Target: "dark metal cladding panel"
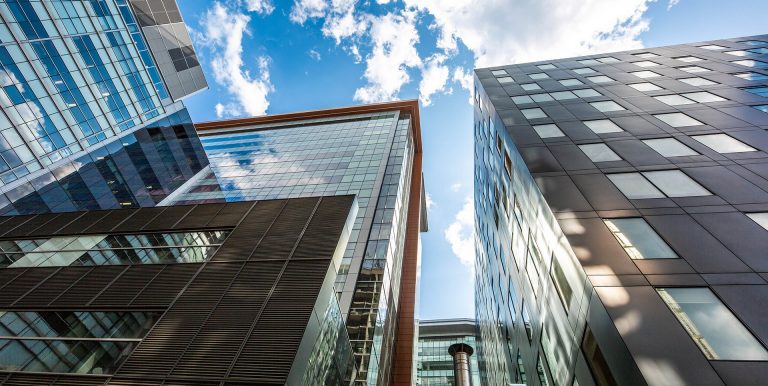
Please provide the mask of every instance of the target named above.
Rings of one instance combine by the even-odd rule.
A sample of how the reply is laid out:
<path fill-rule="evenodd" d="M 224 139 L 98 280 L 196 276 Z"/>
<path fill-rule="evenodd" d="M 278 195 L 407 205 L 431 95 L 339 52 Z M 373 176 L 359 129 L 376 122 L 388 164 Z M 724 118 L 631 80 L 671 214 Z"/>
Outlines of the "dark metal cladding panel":
<path fill-rule="evenodd" d="M 208 224 L 205 225 L 208 227 L 231 227 L 236 226 L 239 222 L 249 211 L 253 207 L 255 203 L 251 201 L 241 202 L 227 203 Z"/>
<path fill-rule="evenodd" d="M 82 308 L 86 306 L 112 282 L 120 276 L 128 267 L 126 266 L 98 266 L 94 267 L 79 280 L 51 302 L 51 307 L 73 307 Z M 64 270 L 73 270 L 79 267 L 68 267 Z"/>
<path fill-rule="evenodd" d="M 21 224 L 15 228 L 4 234 L 4 237 L 21 237 L 26 235 L 30 233 L 35 229 L 43 225 L 47 222 L 51 220 L 51 216 L 38 215 Z"/>
<path fill-rule="evenodd" d="M 44 307 L 74 284 L 81 280 L 93 267 L 66 267 L 60 269 L 43 283 L 13 304 L 14 306 L 24 308 L 35 308 Z M 31 272 L 36 269 L 30 269 Z"/>
<path fill-rule="evenodd" d="M 31 290 L 40 284 L 59 269 L 58 267 L 46 267 L 44 268 L 26 269 L 24 273 L 18 276 L 11 282 L 4 286 L 0 292 L 0 307 L 8 307 Z M 18 268 L 6 268 L 9 269 L 20 269 Z"/>
<path fill-rule="evenodd" d="M 165 208 L 163 207 L 155 207 L 151 208 L 140 208 L 130 217 L 111 230 L 114 232 L 135 232 L 141 229 L 162 213 Z"/>
<path fill-rule="evenodd" d="M 15 228 L 21 225 L 36 216 L 34 215 L 26 215 L 22 216 L 15 216 L 1 223 L 0 224 L 0 237 L 7 233 L 11 231 Z"/>
<path fill-rule="evenodd" d="M 199 270 L 200 264 L 173 264 L 164 266 L 163 270 L 150 282 L 132 302 L 130 306 L 141 307 L 166 306 L 172 302 L 193 276 Z"/>
<path fill-rule="evenodd" d="M 85 213 L 76 220 L 68 224 L 52 234 L 57 235 L 64 235 L 81 234 L 86 229 L 90 227 L 110 213 L 110 211 L 90 211 Z M 49 215 L 40 215 L 44 217 Z"/>
<path fill-rule="evenodd" d="M 305 231 L 297 247 L 292 256 L 292 259 L 313 258 L 331 258 L 338 244 L 338 240 L 339 236 L 343 230 L 353 198 L 346 196 L 343 197 L 323 198 L 320 203 Z"/>
<path fill-rule="evenodd" d="M 295 247 L 310 217 L 318 203 L 319 199 L 315 198 L 307 198 L 290 200 L 283 209 L 276 221 L 274 222 L 267 233 L 262 239 L 258 247 L 251 256 L 251 260 L 266 259 L 283 259 L 287 258 Z"/>
<path fill-rule="evenodd" d="M 193 209 L 193 206 L 177 206 L 175 207 L 168 207 L 163 211 L 161 215 L 157 217 L 141 229 L 144 231 L 159 230 L 173 229 L 175 224 L 185 216 L 189 211 Z"/>
<path fill-rule="evenodd" d="M 66 212 L 58 215 L 39 227 L 30 232 L 28 235 L 33 236 L 45 236 L 49 235 L 54 234 L 62 228 L 66 226 L 77 219 L 82 216 L 86 212 Z"/>
<path fill-rule="evenodd" d="M 119 210 L 112 210 L 99 220 L 83 229 L 84 232 L 91 233 L 108 232 L 121 223 L 130 217 L 138 211 L 138 209 L 121 209 Z"/>
<path fill-rule="evenodd" d="M 138 265 L 131 266 L 90 303 L 91 307 L 127 307 L 131 302 L 144 288 L 148 284 L 158 275 L 163 268 L 163 265 Z"/>
<path fill-rule="evenodd" d="M 67 375 L 54 375 L 14 373 L 9 375 L 5 382 L 1 382 L 3 386 L 31 386 L 54 385 L 79 386 L 91 386 L 104 385 L 108 378 L 101 376 L 80 376 L 82 377 Z"/>
<path fill-rule="evenodd" d="M 226 204 L 215 204 L 197 205 L 183 218 L 179 222 L 175 224 L 174 229 L 192 229 L 205 227 Z"/>
<path fill-rule="evenodd" d="M 246 260 L 259 245 L 263 237 L 275 221 L 280 215 L 281 211 L 285 205 L 286 201 L 281 200 L 277 201 L 268 201 L 258 202 L 249 213 L 232 232 L 217 252 L 214 261 Z"/>

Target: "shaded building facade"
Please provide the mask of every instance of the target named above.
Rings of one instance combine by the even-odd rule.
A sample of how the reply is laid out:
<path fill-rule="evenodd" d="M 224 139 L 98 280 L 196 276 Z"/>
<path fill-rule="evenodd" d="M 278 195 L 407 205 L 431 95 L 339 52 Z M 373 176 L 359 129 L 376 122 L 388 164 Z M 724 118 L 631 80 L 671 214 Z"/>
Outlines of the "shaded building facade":
<path fill-rule="evenodd" d="M 477 348 L 477 331 L 475 319 L 447 319 L 445 320 L 420 320 L 418 334 L 418 355 L 416 363 L 417 378 L 416 385 L 423 386 L 454 386 L 454 362 L 452 357 L 449 353 L 449 347 L 455 344 L 465 344 L 473 348 Z M 470 372 L 473 386 L 482 386 L 477 355 L 470 355 Z"/>
<path fill-rule="evenodd" d="M 481 372 L 489 386 L 525 381 L 528 385 L 759 385 L 768 371 L 768 332 L 763 309 L 768 300 L 768 286 L 764 254 L 768 232 L 768 35 L 740 38 L 513 65 L 476 70 L 475 119 L 476 309 L 481 336 Z"/>

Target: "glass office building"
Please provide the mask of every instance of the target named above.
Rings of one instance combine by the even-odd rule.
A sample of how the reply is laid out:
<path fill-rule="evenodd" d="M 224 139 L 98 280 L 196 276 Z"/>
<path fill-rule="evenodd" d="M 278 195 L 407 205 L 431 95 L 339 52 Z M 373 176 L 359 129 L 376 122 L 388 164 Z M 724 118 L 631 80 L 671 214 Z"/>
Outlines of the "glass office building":
<path fill-rule="evenodd" d="M 768 337 L 764 310 L 768 300 L 768 269 L 764 251 L 768 250 L 768 93 L 768 36 L 764 35 L 479 69 L 475 71 L 475 109 L 476 313 L 481 334 L 480 363 L 484 383 L 495 386 L 518 382 L 534 385 L 760 385 L 768 369 Z"/>
<path fill-rule="evenodd" d="M 318 111 L 204 123 L 196 125 L 211 164 L 165 200 L 162 205 L 207 202 L 219 202 L 352 194 L 356 195 L 360 209 L 336 279 L 336 291 L 357 362 L 357 384 L 382 385 L 412 383 L 413 319 L 418 233 L 427 227 L 421 171 L 421 149 L 417 101 L 406 101 Z"/>
<path fill-rule="evenodd" d="M 0 155 L 0 202 L 5 213 L 24 213 L 154 205 L 207 164 L 181 99 L 207 87 L 188 34 L 174 1 L 114 0 L 66 1 L 17 0 L 0 2 Z"/>
<path fill-rule="evenodd" d="M 477 332 L 475 320 L 469 319 L 449 319 L 447 320 L 437 320 L 419 321 L 418 340 L 418 354 L 416 367 L 417 375 L 416 385 L 423 386 L 454 386 L 454 361 L 449 352 L 449 347 L 454 344 L 461 343 L 466 344 L 473 348 L 477 348 Z M 470 370 L 472 386 L 482 386 L 477 355 L 470 355 Z"/>

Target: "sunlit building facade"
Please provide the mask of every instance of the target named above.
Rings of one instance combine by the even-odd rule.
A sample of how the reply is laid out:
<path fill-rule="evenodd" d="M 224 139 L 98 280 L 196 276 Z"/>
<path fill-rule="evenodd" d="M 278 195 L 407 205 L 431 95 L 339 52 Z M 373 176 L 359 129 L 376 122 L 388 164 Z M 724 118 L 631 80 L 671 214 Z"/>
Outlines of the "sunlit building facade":
<path fill-rule="evenodd" d="M 454 386 L 454 362 L 452 357 L 449 353 L 449 347 L 454 344 L 463 343 L 473 348 L 477 348 L 477 332 L 475 320 L 470 319 L 448 319 L 444 320 L 420 320 L 418 334 L 417 380 L 415 385 L 424 386 Z M 473 386 L 482 386 L 483 384 L 480 379 L 479 367 L 476 355 L 470 355 L 470 372 Z"/>
<path fill-rule="evenodd" d="M 760 385 L 768 369 L 767 333 L 764 308 L 768 301 L 768 269 L 764 252 L 768 247 L 768 38 L 764 35 L 504 66 L 476 70 L 475 117 L 476 310 L 481 339 L 479 347 L 481 373 L 486 384 L 571 385 Z"/>

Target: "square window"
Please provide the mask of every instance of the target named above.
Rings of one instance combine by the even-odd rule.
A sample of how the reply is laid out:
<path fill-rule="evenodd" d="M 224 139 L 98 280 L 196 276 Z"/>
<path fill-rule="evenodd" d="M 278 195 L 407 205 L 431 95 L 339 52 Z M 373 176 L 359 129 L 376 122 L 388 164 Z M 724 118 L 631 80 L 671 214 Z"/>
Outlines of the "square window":
<path fill-rule="evenodd" d="M 621 173 L 619 174 L 608 174 L 606 175 L 617 188 L 629 199 L 642 199 L 665 198 L 664 194 L 639 173 Z"/>
<path fill-rule="evenodd" d="M 768 79 L 768 75 L 752 72 L 744 72 L 746 73 L 741 73 L 733 74 L 734 76 L 747 80 L 764 80 Z"/>
<path fill-rule="evenodd" d="M 584 65 L 596 65 L 601 63 L 594 59 L 585 59 L 583 60 L 579 60 L 578 62 Z"/>
<path fill-rule="evenodd" d="M 663 171 L 656 171 L 642 172 L 642 175 L 645 177 L 658 188 L 668 197 L 680 197 L 703 196 L 711 195 L 712 194 L 680 170 L 665 170 Z"/>
<path fill-rule="evenodd" d="M 693 62 L 702 61 L 703 59 L 693 56 L 684 56 L 682 57 L 677 57 L 673 59 L 675 59 L 684 62 Z"/>
<path fill-rule="evenodd" d="M 625 110 L 625 108 L 613 101 L 600 101 L 598 102 L 589 102 L 593 107 L 602 112 L 607 112 L 620 111 Z"/>
<path fill-rule="evenodd" d="M 610 120 L 606 119 L 600 120 L 582 121 L 586 126 L 596 134 L 611 133 L 620 132 L 624 131 L 623 129 Z"/>
<path fill-rule="evenodd" d="M 749 40 L 740 42 L 739 43 L 755 46 L 762 45 L 768 45 L 768 42 L 763 41 L 759 40 Z"/>
<path fill-rule="evenodd" d="M 652 71 L 646 70 L 644 71 L 630 72 L 630 74 L 634 75 L 640 78 L 647 78 L 660 77 L 661 75 Z"/>
<path fill-rule="evenodd" d="M 702 125 L 702 123 L 682 113 L 669 113 L 665 114 L 654 114 L 653 116 L 667 124 L 672 127 L 686 127 L 691 126 Z"/>
<path fill-rule="evenodd" d="M 726 99 L 714 94 L 707 92 L 695 92 L 691 93 L 687 93 L 681 94 L 684 96 L 695 101 L 700 103 L 704 103 L 717 102 L 726 101 Z"/>
<path fill-rule="evenodd" d="M 760 48 L 756 48 L 748 50 L 749 53 L 759 55 L 768 54 L 768 48 L 762 47 Z"/>
<path fill-rule="evenodd" d="M 641 61 L 637 62 L 634 62 L 632 63 L 640 67 L 649 67 L 658 66 L 659 64 L 655 62 L 651 61 Z"/>
<path fill-rule="evenodd" d="M 599 162 L 618 161 L 622 159 L 614 152 L 604 143 L 599 143 L 597 144 L 590 144 L 578 145 L 581 150 L 589 157 L 592 162 Z"/>
<path fill-rule="evenodd" d="M 671 106 L 691 104 L 697 103 L 696 102 L 682 96 L 674 94 L 669 95 L 659 96 L 653 97 L 657 100 Z"/>
<path fill-rule="evenodd" d="M 732 51 L 728 51 L 724 52 L 724 53 L 735 56 L 739 56 L 741 57 L 750 55 L 750 53 L 744 50 L 736 50 Z"/>
<path fill-rule="evenodd" d="M 583 84 L 580 80 L 576 79 L 565 79 L 563 80 L 559 80 L 559 83 L 564 86 L 574 86 L 583 85 Z"/>
<path fill-rule="evenodd" d="M 533 128 L 540 137 L 541 138 L 546 138 L 563 137 L 564 133 L 560 130 L 558 126 L 554 124 L 546 124 L 544 125 L 533 125 Z"/>
<path fill-rule="evenodd" d="M 751 106 L 754 107 L 756 109 L 766 113 L 768 113 L 768 105 L 759 105 L 757 106 Z"/>
<path fill-rule="evenodd" d="M 708 72 L 712 70 L 697 66 L 687 66 L 685 67 L 679 67 L 678 69 L 686 72 L 693 73 L 694 73 Z"/>
<path fill-rule="evenodd" d="M 537 65 L 538 68 L 542 70 L 557 69 L 555 68 L 557 67 L 552 64 L 543 64 L 541 65 Z"/>
<path fill-rule="evenodd" d="M 574 69 L 573 71 L 578 74 L 588 74 L 595 73 L 596 71 L 590 68 L 576 68 L 578 69 Z"/>
<path fill-rule="evenodd" d="M 646 82 L 642 82 L 644 83 L 639 83 L 631 84 L 627 85 L 639 91 L 651 91 L 662 90 L 662 88 L 652 83 Z"/>
<path fill-rule="evenodd" d="M 501 70 L 493 70 L 491 71 L 494 76 L 498 76 L 507 75 L 509 74 L 505 71 L 507 70 L 499 69 Z"/>
<path fill-rule="evenodd" d="M 514 81 L 512 77 L 506 76 L 508 77 L 503 77 L 497 78 L 498 82 L 503 84 L 514 83 Z"/>
<path fill-rule="evenodd" d="M 768 361 L 768 352 L 763 346 L 730 310 L 720 300 L 710 289 L 705 287 L 693 288 L 673 287 L 675 288 L 656 288 L 657 292 L 708 360 Z"/>
<path fill-rule="evenodd" d="M 745 213 L 746 215 L 762 227 L 767 230 L 768 230 L 768 212 L 762 212 L 760 213 Z"/>
<path fill-rule="evenodd" d="M 640 58 L 648 59 L 651 58 L 658 57 L 659 55 L 653 53 L 647 52 L 643 53 L 634 54 L 634 55 Z"/>
<path fill-rule="evenodd" d="M 520 95 L 522 96 L 515 96 L 511 97 L 512 101 L 516 104 L 522 104 L 533 103 L 533 101 L 530 96 L 524 95 Z"/>
<path fill-rule="evenodd" d="M 546 79 L 550 77 L 545 73 L 532 73 L 534 74 L 529 74 L 529 77 L 532 79 Z"/>
<path fill-rule="evenodd" d="M 607 76 L 601 75 L 597 76 L 593 76 L 589 77 L 586 78 L 588 79 L 594 83 L 605 83 L 614 81 L 615 80 Z"/>
<path fill-rule="evenodd" d="M 529 109 L 524 109 L 520 110 L 527 119 L 531 119 L 546 118 L 547 116 L 543 111 L 542 109 L 538 108 L 533 108 Z"/>
<path fill-rule="evenodd" d="M 673 259 L 679 257 L 643 218 L 615 218 L 613 219 L 605 219 L 604 222 L 627 253 L 633 259 Z"/>
<path fill-rule="evenodd" d="M 742 90 L 758 95 L 764 97 L 768 97 L 768 86 L 761 86 L 759 87 L 743 88 Z"/>
<path fill-rule="evenodd" d="M 731 62 L 733 63 L 749 67 L 762 69 L 763 68 L 768 68 L 768 63 L 760 61 L 747 59 L 749 60 L 742 60 Z"/>
<path fill-rule="evenodd" d="M 687 78 L 679 79 L 680 81 L 688 84 L 694 86 L 702 86 L 717 85 L 718 83 L 709 80 L 704 78 L 698 77 L 694 77 L 690 78 Z"/>
<path fill-rule="evenodd" d="M 711 134 L 709 135 L 704 135 L 692 136 L 690 137 L 719 153 L 736 153 L 757 151 L 752 147 L 738 140 L 725 134 Z"/>
<path fill-rule="evenodd" d="M 603 57 L 601 58 L 597 58 L 597 62 L 598 61 L 602 63 L 616 63 L 621 61 L 613 57 Z"/>
<path fill-rule="evenodd" d="M 534 102 L 547 102 L 555 100 L 548 94 L 546 93 L 541 93 L 539 94 L 534 94 L 530 95 Z"/>
<path fill-rule="evenodd" d="M 603 95 L 593 89 L 590 88 L 588 89 L 573 90 L 573 93 L 582 98 L 601 96 Z"/>
<path fill-rule="evenodd" d="M 521 84 L 521 86 L 524 90 L 529 91 L 538 90 L 542 88 L 537 84 L 535 83 L 527 83 L 525 84 Z"/>
<path fill-rule="evenodd" d="M 718 45 L 712 44 L 709 45 L 699 46 L 699 48 L 710 50 L 721 50 L 726 49 L 726 47 Z"/>
<path fill-rule="evenodd" d="M 643 142 L 661 155 L 665 157 L 691 156 L 698 155 L 698 153 L 674 138 L 661 138 L 657 139 L 651 139 L 643 140 Z"/>
<path fill-rule="evenodd" d="M 575 99 L 579 98 L 572 92 L 570 91 L 563 91 L 559 92 L 553 92 L 549 94 L 556 100 L 564 100 Z"/>

